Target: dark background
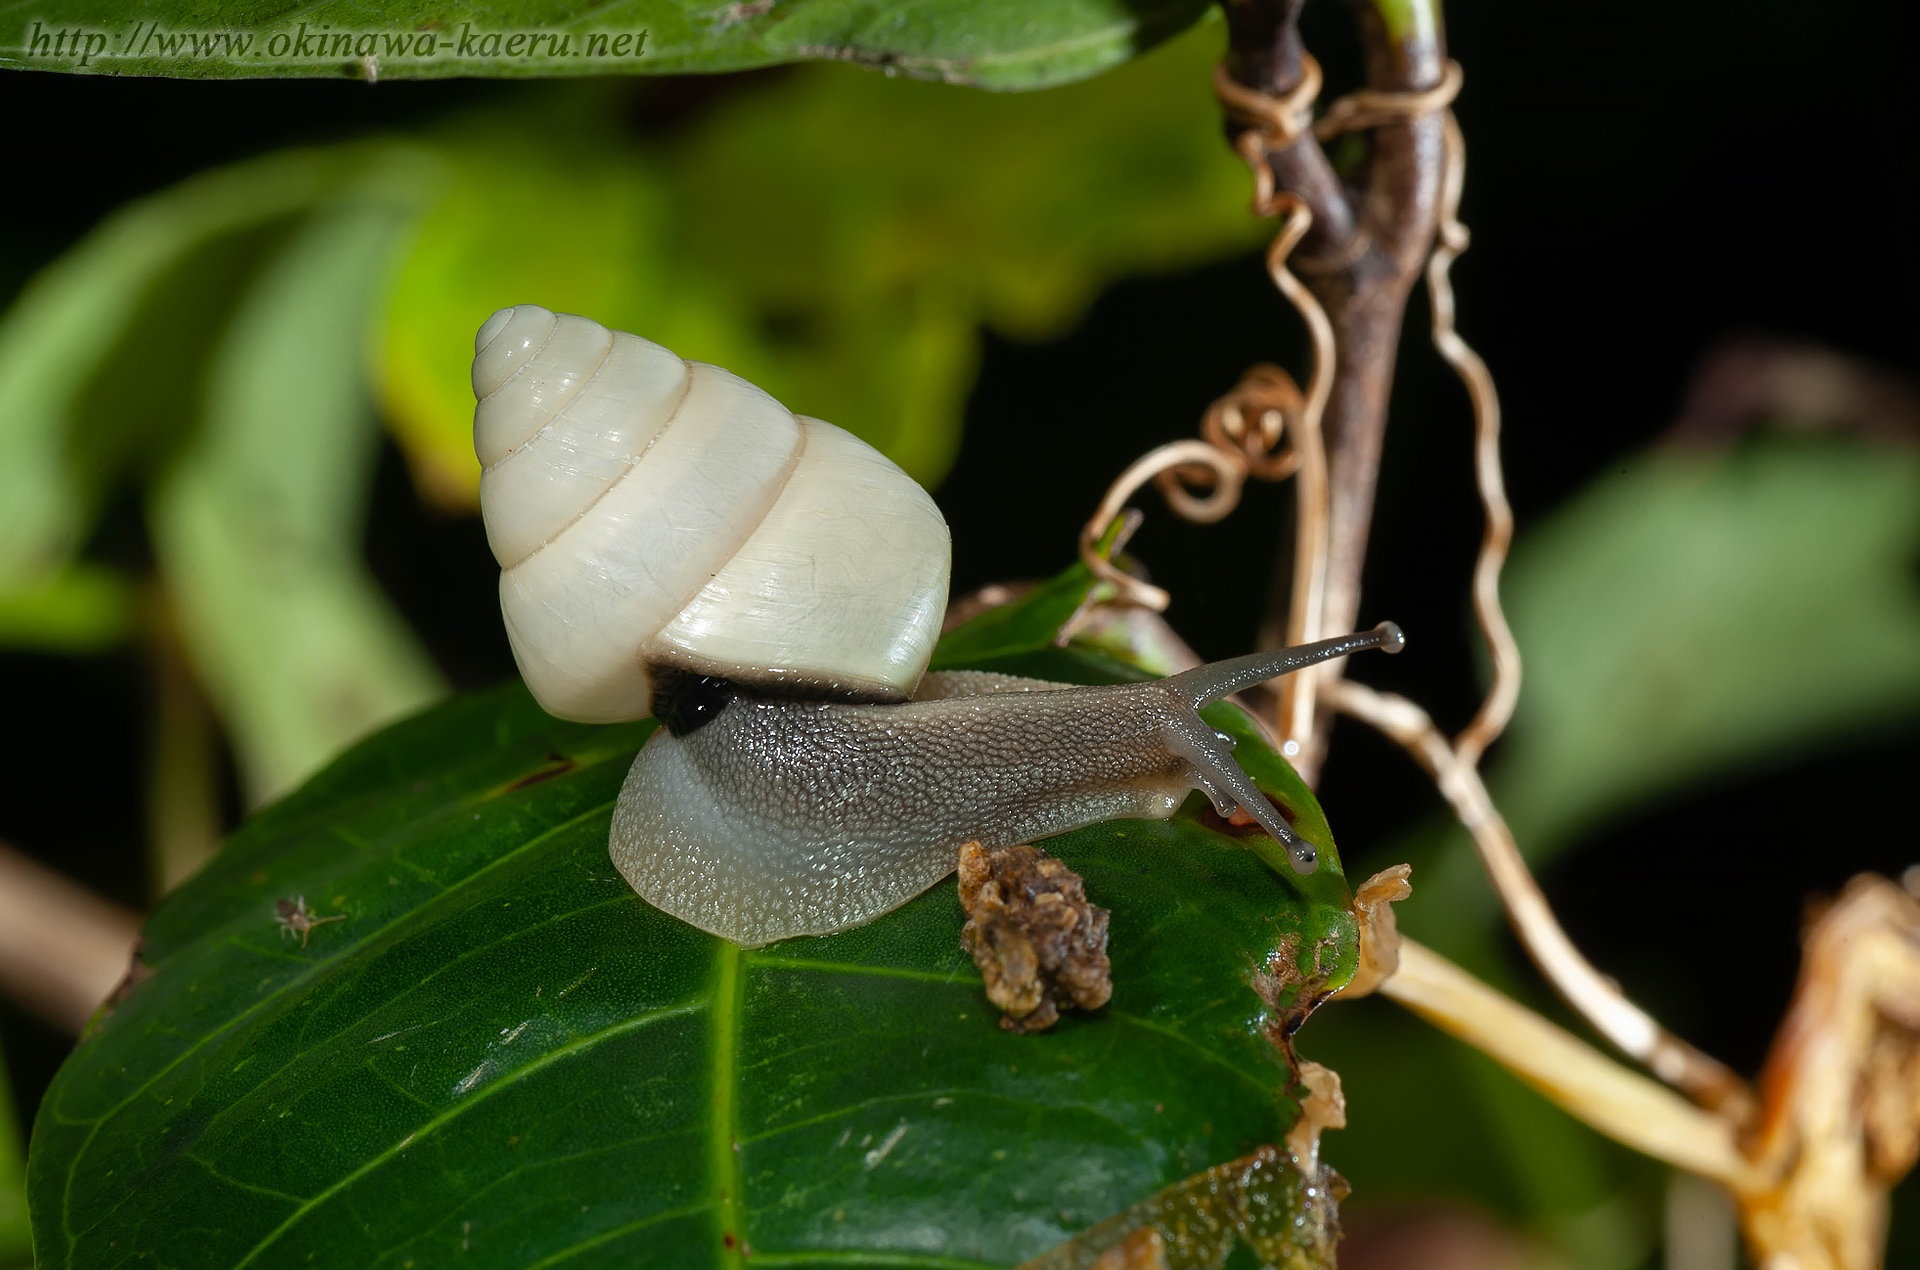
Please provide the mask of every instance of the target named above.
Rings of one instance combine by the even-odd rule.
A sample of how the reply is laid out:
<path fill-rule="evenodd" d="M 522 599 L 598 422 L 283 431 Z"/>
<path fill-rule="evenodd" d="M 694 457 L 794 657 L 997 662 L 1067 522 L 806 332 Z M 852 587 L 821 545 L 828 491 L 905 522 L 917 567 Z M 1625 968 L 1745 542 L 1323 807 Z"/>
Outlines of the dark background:
<path fill-rule="evenodd" d="M 1657 3 L 1602 6 L 1455 4 L 1449 42 L 1468 73 L 1457 109 L 1471 149 L 1465 212 L 1475 245 L 1455 270 L 1463 330 L 1495 370 L 1505 405 L 1507 480 L 1522 528 L 1672 423 L 1698 360 L 1725 337 L 1754 332 L 1823 343 L 1920 380 L 1920 249 L 1913 238 L 1920 103 L 1912 62 L 1920 18 L 1891 0 Z M 1695 793 L 1637 817 L 1557 864 L 1543 880 L 1578 942 L 1679 1031 L 1748 1073 L 1756 1068 L 1792 985 L 1802 902 L 1865 868 L 1897 874 L 1917 857 L 1910 811 L 1920 736 L 1912 727 Z M 959 465 L 937 493 L 956 533 L 955 591 L 1057 569 L 1119 460 L 1194 429 L 1200 410 L 1255 360 L 1300 361 L 1291 317 L 1252 257 L 1180 275 L 1112 287 L 1074 335 L 1038 346 L 988 335 Z M 329 140 L 409 124 L 515 88 L 484 83 L 182 82 L 16 73 L 0 76 L 8 197 L 0 201 L 0 297 L 123 203 L 206 167 L 291 143 Z M 0 654 L 0 837 L 134 907 L 146 903 L 141 758 L 150 711 L 148 672 L 133 651 L 82 659 Z M 1477 694 L 1464 596 L 1478 533 L 1464 395 L 1425 344 L 1425 304 L 1414 299 L 1402 355 L 1361 621 L 1392 617 L 1417 636 L 1417 653 L 1370 668 L 1370 679 L 1426 702 L 1444 726 L 1465 721 Z M 477 520 L 446 520 L 421 509 L 391 448 L 383 459 L 366 541 L 373 568 L 461 688 L 513 673 L 494 607 L 494 567 Z M 1251 647 L 1272 566 L 1247 563 L 1284 545 L 1260 539 L 1287 520 L 1285 491 L 1255 490 L 1232 520 L 1205 530 L 1179 524 L 1154 501 L 1133 549 L 1178 596 L 1170 618 L 1205 656 Z M 1423 777 L 1370 733 L 1343 726 L 1321 791 L 1356 876 L 1389 863 L 1380 849 L 1434 805 Z M 0 1034 L 22 1117 L 28 1120 L 68 1041 L 3 1001 Z M 635 130 L 669 130 L 731 83 L 638 81 L 626 88 Z M 1334 91 L 1355 81 L 1356 56 L 1345 6 L 1314 0 L 1305 25 Z M 1821 792 L 1832 849 L 1807 857 L 1770 788 L 1785 778 Z M 100 557 L 137 564 L 146 551 L 138 506 L 110 514 L 92 549 Z M 1685 885 L 1733 872 L 1756 880 L 1738 903 L 1701 913 Z M 1622 859 L 1661 851 L 1674 885 L 1651 892 Z"/>

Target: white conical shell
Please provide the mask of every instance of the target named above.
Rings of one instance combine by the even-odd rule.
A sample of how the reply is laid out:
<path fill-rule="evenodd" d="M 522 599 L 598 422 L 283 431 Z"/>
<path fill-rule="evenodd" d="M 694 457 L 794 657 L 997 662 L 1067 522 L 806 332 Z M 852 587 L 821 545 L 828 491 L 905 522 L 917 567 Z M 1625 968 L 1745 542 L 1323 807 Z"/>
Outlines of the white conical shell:
<path fill-rule="evenodd" d="M 944 613 L 950 557 L 949 531 L 930 497 L 899 468 L 856 437 L 819 420 L 798 419 L 760 389 L 716 367 L 684 361 L 658 345 L 580 318 L 522 304 L 492 315 L 478 333 L 474 366 L 476 452 L 483 465 L 482 507 L 490 543 L 502 567 L 501 600 L 509 638 L 522 673 L 541 706 L 561 717 L 597 723 L 639 718 L 651 713 L 651 669 L 671 665 L 758 686 L 877 700 L 905 699 L 924 672 Z"/>

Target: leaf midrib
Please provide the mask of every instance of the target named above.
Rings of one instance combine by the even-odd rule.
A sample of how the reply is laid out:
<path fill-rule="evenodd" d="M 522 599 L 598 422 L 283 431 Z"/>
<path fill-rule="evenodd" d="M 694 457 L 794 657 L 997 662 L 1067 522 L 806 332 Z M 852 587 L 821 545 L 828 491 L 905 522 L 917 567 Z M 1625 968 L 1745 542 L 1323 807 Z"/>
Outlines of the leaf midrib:
<path fill-rule="evenodd" d="M 742 1173 L 738 1137 L 738 1041 L 742 950 L 729 940 L 716 939 L 710 1003 L 710 1094 L 712 1106 L 708 1146 L 709 1181 L 718 1225 L 714 1238 L 721 1266 L 744 1267 L 745 1232 L 742 1223 Z"/>

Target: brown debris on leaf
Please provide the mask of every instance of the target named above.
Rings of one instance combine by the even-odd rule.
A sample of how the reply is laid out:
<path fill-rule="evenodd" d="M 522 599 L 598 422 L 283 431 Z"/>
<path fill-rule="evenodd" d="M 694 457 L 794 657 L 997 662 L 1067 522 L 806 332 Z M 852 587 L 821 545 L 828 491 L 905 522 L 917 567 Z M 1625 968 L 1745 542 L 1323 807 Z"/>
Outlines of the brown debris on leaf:
<path fill-rule="evenodd" d="M 1309 1016 L 1339 990 L 1329 987 L 1339 965 L 1341 938 L 1337 931 L 1330 931 L 1304 947 L 1298 933 L 1288 932 L 1280 936 L 1262 965 L 1250 969 L 1248 984 L 1272 1012 L 1264 1027 L 1269 1040 L 1280 1050 L 1290 1069 L 1297 1068 L 1290 1039 Z"/>
<path fill-rule="evenodd" d="M 1081 877 L 1039 848 L 1024 845 L 990 851 L 971 841 L 960 848 L 958 871 L 959 898 L 968 918 L 960 940 L 981 971 L 989 1000 L 1003 1011 L 1002 1027 L 1015 1032 L 1037 1032 L 1053 1025 L 1062 1007 L 1099 1008 L 1111 997 L 1111 967 L 1107 952 L 1109 912 L 1088 902 Z"/>

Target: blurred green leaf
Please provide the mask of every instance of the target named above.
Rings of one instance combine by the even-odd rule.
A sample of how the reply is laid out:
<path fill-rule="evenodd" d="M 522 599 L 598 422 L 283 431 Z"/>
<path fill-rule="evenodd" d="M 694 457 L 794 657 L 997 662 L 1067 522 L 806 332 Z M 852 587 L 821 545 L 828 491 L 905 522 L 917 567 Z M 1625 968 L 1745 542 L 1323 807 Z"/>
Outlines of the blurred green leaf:
<path fill-rule="evenodd" d="M 1526 540 L 1508 572 L 1508 610 L 1527 661 L 1527 683 L 1495 784 L 1503 807 L 1525 839 L 1542 844 L 1567 840 L 1623 808 L 1733 768 L 1773 760 L 1846 733 L 1920 711 L 1920 453 L 1853 442 L 1761 439 L 1724 453 L 1657 451 L 1587 491 Z"/>
<path fill-rule="evenodd" d="M 476 506 L 479 471 L 472 444 L 473 397 L 469 379 L 474 335 L 488 314 L 521 301 L 586 315 L 617 329 L 638 331 L 690 358 L 712 361 L 775 389 L 779 378 L 749 327 L 724 312 L 725 298 L 711 286 L 683 280 L 675 254 L 679 216 L 650 158 L 588 120 L 555 112 L 540 127 L 523 119 L 486 118 L 465 124 L 435 148 L 447 176 L 437 201 L 418 229 L 394 287 L 377 361 L 383 412 L 409 459 L 418 487 L 432 502 L 454 511 Z"/>
<path fill-rule="evenodd" d="M 95 0 L 55 0 L 10 19 L 0 38 L 0 67 L 191 78 L 301 77 L 430 78 L 457 76 L 527 77 L 727 71 L 807 59 L 848 60 L 899 74 L 1000 89 L 1036 88 L 1097 74 L 1187 26 L 1207 10 L 1201 0 L 931 0 L 880 8 L 847 0 L 688 0 L 614 0 L 585 11 L 549 0 L 498 0 L 491 4 L 329 0 L 271 12 L 232 0 L 144 0 L 132 5 Z"/>
<path fill-rule="evenodd" d="M 232 733 L 250 796 L 257 802 L 282 792 L 369 729 L 418 708 L 442 692 L 437 674 L 360 563 L 359 528 L 378 436 L 362 373 L 368 323 L 419 199 L 420 159 L 396 152 L 335 204 L 312 215 L 253 280 L 208 370 L 205 419 L 197 436 L 160 482 L 151 500 L 152 535 L 191 659 Z"/>
<path fill-rule="evenodd" d="M 132 585 L 119 571 L 80 561 L 32 588 L 0 593 L 0 645 L 33 648 L 71 654 L 98 652 L 127 638 L 134 626 L 135 604 Z"/>
<path fill-rule="evenodd" d="M 740 373 L 800 412 L 826 418 L 875 444 L 924 484 L 936 485 L 951 464 L 978 357 L 982 323 L 1031 339 L 1064 331 L 1107 283 L 1125 274 L 1187 267 L 1252 247 L 1269 230 L 1248 212 L 1245 168 L 1219 140 L 1208 74 L 1221 39 L 1212 26 L 1095 82 L 1018 98 L 890 80 L 844 67 L 813 67 L 727 101 L 660 157 L 607 136 L 604 124 L 545 104 L 469 121 L 437 143 L 452 176 L 399 276 L 380 357 L 383 406 L 428 498 L 448 508 L 472 508 L 477 497 L 469 368 L 473 332 L 494 309 L 522 301 L 582 314 Z"/>
<path fill-rule="evenodd" d="M 1033 1037 L 1004 1032 L 957 940 L 963 916 L 950 883 L 857 930 L 744 952 L 652 909 L 613 872 L 605 854 L 612 802 L 650 723 L 601 728 L 555 722 L 516 687 L 459 699 L 369 740 L 251 823 L 151 919 L 143 954 L 154 970 L 83 1043 L 59 1074 L 38 1118 L 30 1184 L 44 1270 L 141 1255 L 222 1266 L 585 1262 L 737 1266 L 794 1259 L 833 1264 L 1008 1265 L 1173 1183 L 1282 1137 L 1297 1113 L 1254 974 L 1276 975 L 1282 1003 L 1344 983 L 1358 947 L 1330 839 L 1316 876 L 1277 872 L 1199 818 L 1116 822 L 1048 840 L 1112 912 L 1113 1004 Z M 306 948 L 285 940 L 273 921 L 275 899 L 300 895 L 337 922 L 317 928 Z M 1093 661 L 1064 678 L 1102 679 L 1111 663 Z"/>
<path fill-rule="evenodd" d="M 56 586 L 110 488 L 160 451 L 154 434 L 174 431 L 194 397 L 196 361 L 183 348 L 220 326 L 204 285 L 209 276 L 233 286 L 222 261 L 251 258 L 235 237 L 298 213 L 365 166 L 366 148 L 344 147 L 327 151 L 292 151 L 203 175 L 119 211 L 29 283 L 0 320 L 0 443 L 9 457 L 0 467 L 0 595 Z M 131 357 L 140 369 L 122 378 L 132 385 L 120 393 L 101 393 L 116 363 Z M 57 592 L 48 598 L 66 604 L 73 597 Z"/>
<path fill-rule="evenodd" d="M 985 95 L 947 86 L 889 81 L 839 66 L 810 67 L 724 104 L 677 144 L 668 167 L 685 198 L 692 249 L 704 268 L 765 319 L 789 362 L 793 409 L 829 419 L 871 440 L 924 483 L 936 483 L 950 464 L 978 355 L 977 328 L 982 322 L 1019 338 L 1046 338 L 1068 328 L 1104 286 L 1121 276 L 1189 267 L 1249 249 L 1271 230 L 1247 211 L 1250 187 L 1244 166 L 1219 139 L 1218 110 L 1208 80 L 1223 39 L 1218 25 L 1206 24 L 1165 48 L 1090 83 L 1019 97 Z"/>
<path fill-rule="evenodd" d="M 31 1246 L 26 1185 L 25 1145 L 20 1134 L 4 1052 L 0 1052 L 0 1267 L 31 1266 Z"/>
<path fill-rule="evenodd" d="M 1520 541 L 1502 591 L 1527 666 L 1520 706 L 1488 783 L 1524 851 L 1536 865 L 1637 806 L 1709 777 L 1786 760 L 1843 736 L 1920 714 L 1920 458 L 1911 450 L 1852 441 L 1760 438 L 1726 451 L 1655 450 L 1595 484 Z M 1463 835 L 1453 830 L 1417 846 L 1415 896 L 1403 906 L 1410 932 L 1486 974 L 1485 941 L 1502 919 Z"/>

